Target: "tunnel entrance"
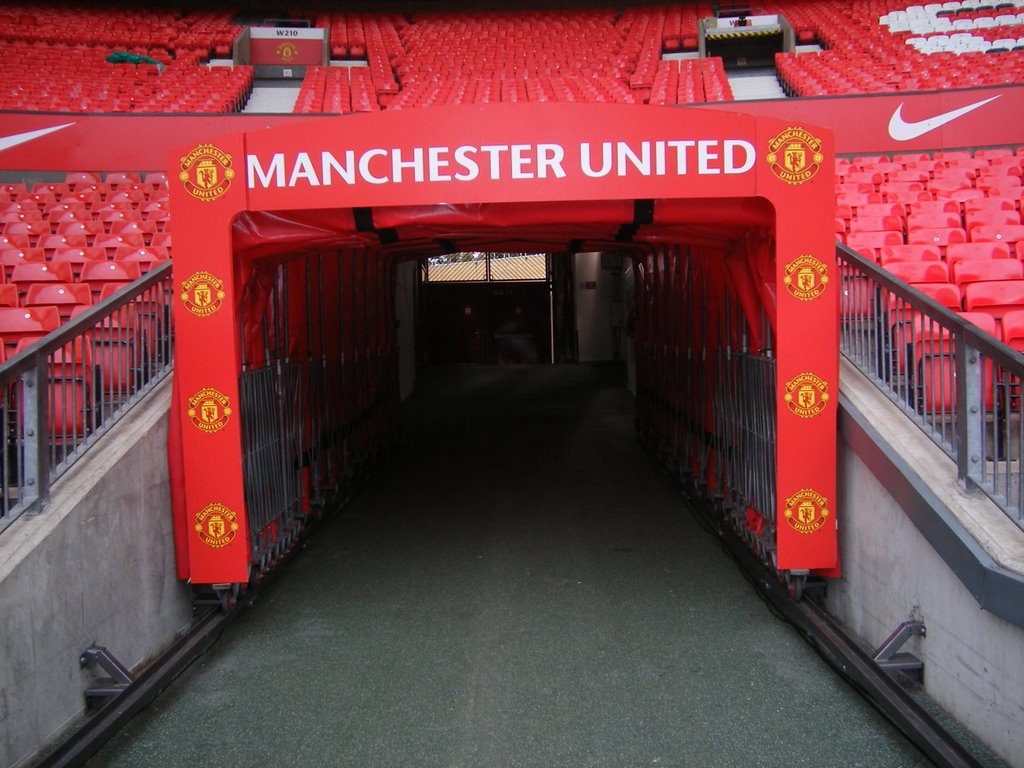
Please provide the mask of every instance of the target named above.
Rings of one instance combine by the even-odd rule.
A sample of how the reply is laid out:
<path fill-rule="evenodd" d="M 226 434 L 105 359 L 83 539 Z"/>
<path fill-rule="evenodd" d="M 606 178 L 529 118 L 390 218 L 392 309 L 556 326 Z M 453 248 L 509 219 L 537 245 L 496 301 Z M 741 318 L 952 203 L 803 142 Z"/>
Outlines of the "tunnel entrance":
<path fill-rule="evenodd" d="M 171 450 L 179 573 L 196 584 L 240 585 L 271 566 L 360 466 L 378 456 L 398 428 L 398 404 L 431 344 L 416 332 L 421 271 L 456 253 L 547 253 L 545 281 L 535 291 L 549 290 L 549 359 L 569 362 L 580 355 L 569 318 L 575 297 L 572 255 L 591 253 L 619 274 L 623 314 L 617 342 L 635 383 L 637 427 L 659 460 L 719 501 L 727 522 L 779 571 L 834 573 L 837 565 L 835 395 L 838 389 L 837 309 L 839 281 L 832 238 L 832 144 L 827 131 L 768 119 L 700 111 L 591 104 L 496 104 L 383 113 L 226 136 L 170 154 L 179 182 L 171 192 L 183 224 L 175 230 L 176 360 Z M 489 342 L 476 349 L 456 332 L 442 334 L 444 354 L 494 359 L 501 355 L 544 356 L 538 298 L 497 281 L 488 296 L 451 292 L 439 305 L 450 315 L 487 306 Z"/>

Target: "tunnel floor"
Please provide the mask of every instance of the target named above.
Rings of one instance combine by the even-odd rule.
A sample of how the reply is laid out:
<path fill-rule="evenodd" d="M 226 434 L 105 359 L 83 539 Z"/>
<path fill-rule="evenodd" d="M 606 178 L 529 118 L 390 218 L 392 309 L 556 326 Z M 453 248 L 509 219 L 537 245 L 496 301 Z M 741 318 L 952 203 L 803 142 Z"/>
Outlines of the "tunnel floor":
<path fill-rule="evenodd" d="M 790 627 L 773 616 L 710 535 L 688 513 L 675 486 L 649 462 L 635 439 L 632 402 L 620 368 L 595 366 L 427 368 L 405 408 L 403 437 L 369 483 L 198 662 L 92 760 L 90 766 L 534 766 L 548 768 L 567 766 L 922 766 L 929 762 L 831 671 Z"/>

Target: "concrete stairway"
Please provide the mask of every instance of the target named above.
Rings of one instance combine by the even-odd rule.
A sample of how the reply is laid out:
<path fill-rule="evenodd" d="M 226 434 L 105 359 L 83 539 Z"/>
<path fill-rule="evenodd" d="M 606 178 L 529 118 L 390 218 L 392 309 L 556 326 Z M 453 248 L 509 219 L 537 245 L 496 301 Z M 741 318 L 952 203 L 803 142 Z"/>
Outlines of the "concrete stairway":
<path fill-rule="evenodd" d="M 277 81 L 266 80 L 262 81 L 255 81 L 252 92 L 242 113 L 275 114 L 287 114 L 292 112 L 299 92 L 299 86 L 298 81 Z"/>
<path fill-rule="evenodd" d="M 736 101 L 778 99 L 787 98 L 779 82 L 774 68 L 737 71 L 728 73 L 728 78 L 734 97 Z"/>

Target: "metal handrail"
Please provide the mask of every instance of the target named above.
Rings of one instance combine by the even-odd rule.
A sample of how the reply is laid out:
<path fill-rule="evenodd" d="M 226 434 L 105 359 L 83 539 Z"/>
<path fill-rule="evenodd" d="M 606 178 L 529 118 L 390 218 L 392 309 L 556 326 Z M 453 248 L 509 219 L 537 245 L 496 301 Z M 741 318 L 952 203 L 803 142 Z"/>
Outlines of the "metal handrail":
<path fill-rule="evenodd" d="M 1024 478 L 1021 471 L 1024 442 L 1021 427 L 1024 356 L 996 338 L 990 331 L 996 324 L 985 315 L 959 314 L 900 280 L 868 258 L 837 243 L 837 256 L 841 278 L 841 352 L 956 462 L 959 480 L 968 488 L 980 488 L 1019 526 L 1024 527 Z"/>
<path fill-rule="evenodd" d="M 0 413 L 5 439 L 4 453 L 0 457 L 0 533 L 24 513 L 42 510 L 49 498 L 51 487 L 82 455 L 170 372 L 173 363 L 171 263 L 167 262 L 151 270 L 136 282 L 70 320 L 0 365 Z"/>

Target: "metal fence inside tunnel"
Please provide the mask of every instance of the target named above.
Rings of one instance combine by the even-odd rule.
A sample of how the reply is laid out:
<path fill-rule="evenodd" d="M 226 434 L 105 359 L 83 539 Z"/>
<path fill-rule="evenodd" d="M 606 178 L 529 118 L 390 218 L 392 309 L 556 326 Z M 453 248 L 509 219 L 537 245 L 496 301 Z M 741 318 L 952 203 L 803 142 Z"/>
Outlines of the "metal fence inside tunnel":
<path fill-rule="evenodd" d="M 733 114 L 592 104 L 494 104 L 324 119 L 301 126 L 225 136 L 172 153 L 169 159 L 180 182 L 171 193 L 182 224 L 175 231 L 176 366 L 171 448 L 179 573 L 196 584 L 245 584 L 291 546 L 308 518 L 338 495 L 361 463 L 372 461 L 397 428 L 401 356 L 395 326 L 396 265 L 458 250 L 562 254 L 592 251 L 622 254 L 636 283 L 628 325 L 635 352 L 638 427 L 661 459 L 713 496 L 755 549 L 781 571 L 836 572 L 837 552 L 835 404 L 838 382 L 837 285 L 832 226 L 832 143 L 825 130 Z"/>

